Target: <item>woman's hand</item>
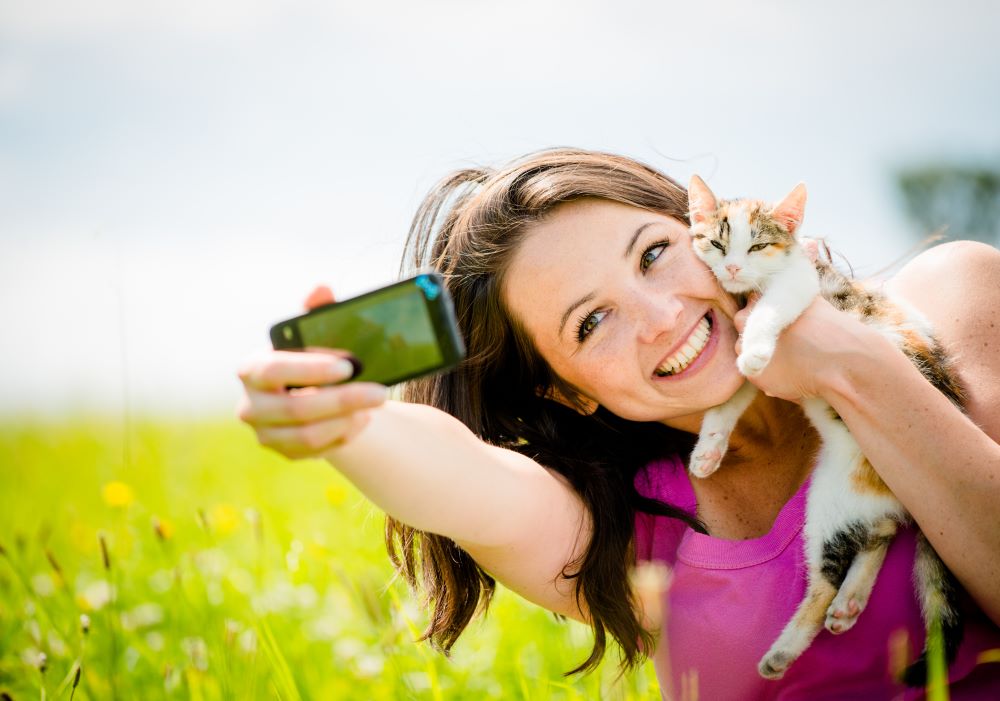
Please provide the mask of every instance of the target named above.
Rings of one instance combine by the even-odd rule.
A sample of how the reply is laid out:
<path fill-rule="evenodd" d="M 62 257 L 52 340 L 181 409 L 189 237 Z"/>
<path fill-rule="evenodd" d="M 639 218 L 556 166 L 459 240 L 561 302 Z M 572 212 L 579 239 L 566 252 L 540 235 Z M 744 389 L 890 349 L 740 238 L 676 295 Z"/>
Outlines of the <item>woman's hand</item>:
<path fill-rule="evenodd" d="M 306 352 L 274 351 L 262 354 L 244 364 L 239 373 L 244 389 L 244 395 L 239 403 L 238 416 L 256 431 L 260 443 L 290 458 L 320 457 L 327 451 L 348 442 L 364 429 L 370 418 L 368 410 L 380 406 L 387 399 L 387 388 L 374 383 L 359 383 L 337 384 L 349 379 L 354 373 L 354 367 L 344 351 L 310 347 Z M 307 298 L 305 306 L 309 309 L 334 301 L 329 288 L 318 287 Z"/>
<path fill-rule="evenodd" d="M 872 348 L 871 344 L 888 343 L 880 334 L 851 316 L 838 310 L 823 298 L 817 297 L 798 319 L 780 333 L 772 359 L 760 375 L 749 380 L 769 396 L 796 402 L 808 397 L 825 396 L 831 382 L 836 382 L 838 369 L 848 367 L 854 358 Z M 746 320 L 757 299 L 753 296 L 746 306 L 733 317 L 736 328 L 742 334 Z M 736 348 L 738 354 L 741 349 L 741 340 Z"/>

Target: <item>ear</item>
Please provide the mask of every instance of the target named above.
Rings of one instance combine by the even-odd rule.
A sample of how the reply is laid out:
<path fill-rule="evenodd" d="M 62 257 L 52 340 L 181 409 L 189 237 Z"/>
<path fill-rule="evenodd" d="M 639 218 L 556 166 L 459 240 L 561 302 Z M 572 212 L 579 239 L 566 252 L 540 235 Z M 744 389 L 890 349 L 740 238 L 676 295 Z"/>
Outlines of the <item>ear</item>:
<path fill-rule="evenodd" d="M 599 404 L 591 399 L 580 396 L 578 401 L 574 401 L 565 395 L 556 387 L 550 386 L 543 394 L 540 387 L 538 393 L 546 398 L 559 403 L 583 415 L 590 415 L 597 411 Z"/>
<path fill-rule="evenodd" d="M 692 224 L 702 223 L 707 220 L 708 216 L 717 209 L 717 204 L 716 198 L 705 182 L 697 175 L 693 175 L 690 181 L 688 189 L 689 207 L 689 212 L 690 220 Z"/>
<path fill-rule="evenodd" d="M 804 183 L 799 183 L 786 197 L 773 208 L 771 216 L 785 227 L 793 236 L 801 224 L 804 216 L 804 209 L 806 201 L 806 187 Z"/>

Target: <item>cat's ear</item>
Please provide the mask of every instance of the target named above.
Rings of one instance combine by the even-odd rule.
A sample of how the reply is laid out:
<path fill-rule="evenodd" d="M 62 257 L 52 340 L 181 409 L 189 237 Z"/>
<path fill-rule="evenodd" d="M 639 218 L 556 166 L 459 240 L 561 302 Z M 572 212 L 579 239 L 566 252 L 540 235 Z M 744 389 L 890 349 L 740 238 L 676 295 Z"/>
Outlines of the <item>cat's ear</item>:
<path fill-rule="evenodd" d="M 715 196 L 704 181 L 697 175 L 692 175 L 688 189 L 690 223 L 695 224 L 705 222 L 710 214 L 717 209 L 717 204 Z"/>
<path fill-rule="evenodd" d="M 805 183 L 799 183 L 783 200 L 776 205 L 771 212 L 771 216 L 785 227 L 793 236 L 803 220 L 807 193 Z"/>

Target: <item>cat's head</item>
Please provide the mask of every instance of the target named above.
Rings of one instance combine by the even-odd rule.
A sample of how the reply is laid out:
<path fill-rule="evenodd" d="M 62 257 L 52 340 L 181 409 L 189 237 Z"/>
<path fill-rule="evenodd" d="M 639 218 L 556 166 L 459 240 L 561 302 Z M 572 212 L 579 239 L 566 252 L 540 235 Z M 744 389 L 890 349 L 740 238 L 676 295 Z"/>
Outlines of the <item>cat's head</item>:
<path fill-rule="evenodd" d="M 773 206 L 757 200 L 745 199 L 719 201 L 701 178 L 694 175 L 688 189 L 692 244 L 695 254 L 708 265 L 727 291 L 735 293 L 744 293 L 761 289 L 771 275 L 784 267 L 787 256 L 800 249 L 794 235 L 802 223 L 806 198 L 806 186 L 800 182 L 781 202 Z"/>

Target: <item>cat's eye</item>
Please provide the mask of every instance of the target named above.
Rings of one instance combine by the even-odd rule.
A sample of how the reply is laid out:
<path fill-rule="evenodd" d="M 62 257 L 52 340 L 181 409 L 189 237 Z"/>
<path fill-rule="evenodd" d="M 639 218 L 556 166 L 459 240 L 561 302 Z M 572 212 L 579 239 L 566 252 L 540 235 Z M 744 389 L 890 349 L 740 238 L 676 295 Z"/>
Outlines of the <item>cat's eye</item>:
<path fill-rule="evenodd" d="M 722 243 L 716 240 L 712 240 L 711 243 L 714 247 L 718 249 L 725 254 L 726 250 Z"/>
<path fill-rule="evenodd" d="M 760 243 L 752 246 L 747 251 L 751 253 L 756 252 L 762 250 L 771 244 L 769 241 L 764 243 Z"/>

